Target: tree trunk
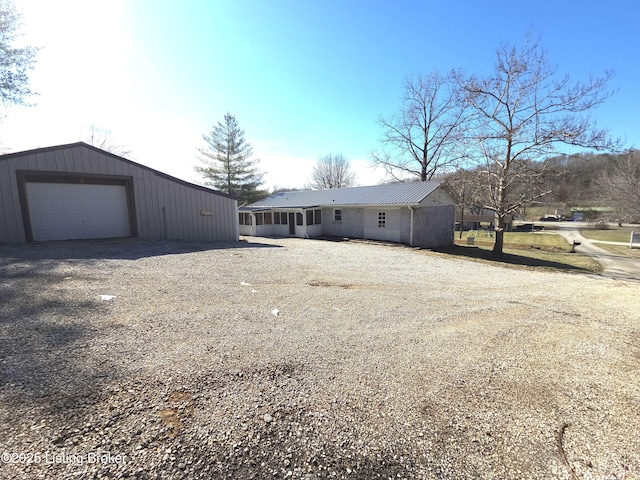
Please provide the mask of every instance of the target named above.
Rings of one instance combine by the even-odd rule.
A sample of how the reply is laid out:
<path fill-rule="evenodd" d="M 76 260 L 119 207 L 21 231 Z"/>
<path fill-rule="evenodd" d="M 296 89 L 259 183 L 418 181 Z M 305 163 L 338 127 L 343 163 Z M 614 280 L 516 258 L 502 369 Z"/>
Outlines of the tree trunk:
<path fill-rule="evenodd" d="M 495 234 L 495 239 L 494 246 L 492 252 L 492 256 L 499 257 L 503 255 L 504 233 L 504 216 L 500 216 L 497 212 L 496 214 L 495 219 L 495 228 L 494 226 Z"/>
<path fill-rule="evenodd" d="M 503 255 L 504 232 L 504 222 L 505 216 L 504 211 L 507 186 L 506 186 L 508 171 L 510 163 L 511 147 L 511 139 L 509 139 L 509 143 L 507 151 L 507 155 L 498 180 L 497 193 L 497 204 L 498 208 L 495 211 L 495 223 L 494 227 L 495 233 L 495 240 L 492 255 L 496 257 L 499 257 Z"/>

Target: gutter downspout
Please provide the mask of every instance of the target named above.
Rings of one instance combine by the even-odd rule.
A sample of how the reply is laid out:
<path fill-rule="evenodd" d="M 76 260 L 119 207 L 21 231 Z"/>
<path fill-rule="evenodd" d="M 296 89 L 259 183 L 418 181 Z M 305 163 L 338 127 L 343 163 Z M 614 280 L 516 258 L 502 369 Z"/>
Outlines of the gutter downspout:
<path fill-rule="evenodd" d="M 412 247 L 414 246 L 413 242 L 414 224 L 414 210 L 415 206 L 409 205 L 408 207 L 411 213 L 410 222 L 410 246 Z"/>

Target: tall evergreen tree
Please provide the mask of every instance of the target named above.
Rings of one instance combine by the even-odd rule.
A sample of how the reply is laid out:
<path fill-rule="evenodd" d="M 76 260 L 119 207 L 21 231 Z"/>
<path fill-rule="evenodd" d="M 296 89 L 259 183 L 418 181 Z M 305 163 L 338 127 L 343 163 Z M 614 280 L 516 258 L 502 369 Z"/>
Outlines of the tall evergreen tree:
<path fill-rule="evenodd" d="M 263 173 L 256 167 L 259 160 L 251 158 L 253 151 L 251 145 L 245 140 L 244 131 L 239 126 L 235 117 L 227 112 L 224 117 L 224 121 L 216 124 L 208 135 L 202 135 L 207 144 L 207 148 L 198 148 L 199 158 L 205 165 L 194 167 L 205 179 L 205 183 L 221 191 L 238 197 L 239 202 L 250 202 L 258 199 L 261 194 L 258 188 L 262 183 Z"/>
<path fill-rule="evenodd" d="M 30 91 L 28 71 L 33 69 L 36 54 L 38 49 L 34 47 L 16 47 L 15 42 L 20 35 L 21 17 L 12 0 L 0 0 L 0 102 L 4 105 L 25 105 L 25 98 L 34 94 Z"/>

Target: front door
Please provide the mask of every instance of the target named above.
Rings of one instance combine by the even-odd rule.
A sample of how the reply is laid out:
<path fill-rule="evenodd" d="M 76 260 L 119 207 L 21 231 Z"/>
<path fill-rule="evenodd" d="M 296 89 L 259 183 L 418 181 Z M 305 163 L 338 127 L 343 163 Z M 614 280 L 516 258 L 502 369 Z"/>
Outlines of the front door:
<path fill-rule="evenodd" d="M 289 230 L 289 234 L 291 235 L 295 235 L 295 213 L 289 213 L 288 216 Z"/>

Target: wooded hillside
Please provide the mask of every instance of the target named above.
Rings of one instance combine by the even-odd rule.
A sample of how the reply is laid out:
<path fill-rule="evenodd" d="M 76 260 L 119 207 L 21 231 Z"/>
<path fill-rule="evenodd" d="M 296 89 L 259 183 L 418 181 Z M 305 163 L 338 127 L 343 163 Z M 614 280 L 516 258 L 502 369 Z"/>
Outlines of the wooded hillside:
<path fill-rule="evenodd" d="M 547 193 L 534 202 L 523 207 L 520 211 L 515 213 L 524 219 L 531 220 L 539 216 L 558 212 L 569 217 L 573 208 L 588 209 L 586 213 L 589 219 L 601 218 L 613 221 L 640 222 L 640 150 L 633 149 L 623 153 L 615 154 L 606 153 L 600 154 L 589 153 L 555 156 L 540 162 L 530 162 L 530 170 L 544 170 L 544 174 L 537 180 L 539 190 Z M 483 208 L 487 204 L 486 197 L 489 193 L 473 179 L 479 172 L 473 169 L 466 169 L 447 174 L 443 178 L 458 205 L 473 209 Z M 545 163 L 545 169 L 539 168 Z"/>

